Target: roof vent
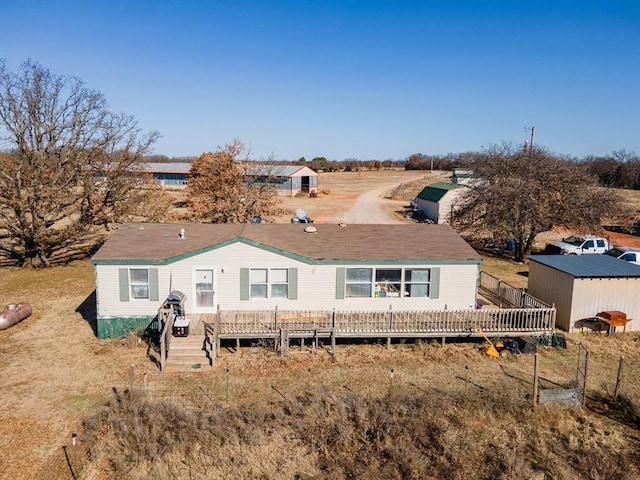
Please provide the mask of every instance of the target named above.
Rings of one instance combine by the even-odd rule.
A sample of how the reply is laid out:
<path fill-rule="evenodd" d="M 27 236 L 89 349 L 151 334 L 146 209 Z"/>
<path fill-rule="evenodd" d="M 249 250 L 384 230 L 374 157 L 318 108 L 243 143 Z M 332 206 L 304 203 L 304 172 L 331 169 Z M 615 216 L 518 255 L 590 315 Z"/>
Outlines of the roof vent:
<path fill-rule="evenodd" d="M 305 227 L 304 231 L 307 233 L 316 233 L 317 231 L 316 227 L 314 226 L 308 225 L 310 226 Z"/>

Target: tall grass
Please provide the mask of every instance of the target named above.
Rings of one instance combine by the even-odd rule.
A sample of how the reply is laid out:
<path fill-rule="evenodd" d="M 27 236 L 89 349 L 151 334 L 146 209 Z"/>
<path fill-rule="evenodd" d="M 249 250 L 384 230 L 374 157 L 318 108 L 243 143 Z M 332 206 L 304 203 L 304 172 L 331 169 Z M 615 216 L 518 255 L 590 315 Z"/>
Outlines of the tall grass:
<path fill-rule="evenodd" d="M 291 399 L 229 408 L 212 402 L 203 403 L 199 408 L 188 408 L 164 401 L 149 401 L 140 392 L 115 393 L 113 399 L 103 411 L 85 421 L 86 437 L 91 447 L 93 465 L 106 464 L 111 478 L 151 479 L 156 478 L 209 478 L 438 479 L 584 478 L 601 479 L 632 479 L 640 475 L 640 461 L 620 436 L 583 411 L 542 410 L 534 412 L 519 392 L 493 391 L 480 394 L 443 395 L 436 393 L 411 394 L 391 391 L 375 398 L 329 390 L 324 387 Z"/>

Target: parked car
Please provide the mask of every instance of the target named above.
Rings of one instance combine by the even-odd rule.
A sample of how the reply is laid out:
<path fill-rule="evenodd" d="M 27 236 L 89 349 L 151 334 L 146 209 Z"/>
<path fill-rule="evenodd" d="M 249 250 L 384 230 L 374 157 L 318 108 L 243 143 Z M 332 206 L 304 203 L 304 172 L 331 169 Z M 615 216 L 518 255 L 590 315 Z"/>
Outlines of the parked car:
<path fill-rule="evenodd" d="M 313 220 L 307 216 L 303 208 L 298 208 L 295 215 L 291 219 L 291 223 L 309 223 L 307 224 L 313 223 Z"/>
<path fill-rule="evenodd" d="M 545 252 L 547 254 L 577 255 L 588 254 L 604 254 L 610 247 L 607 238 L 590 235 L 575 235 L 563 239 L 559 242 L 553 242 L 546 245 Z"/>
<path fill-rule="evenodd" d="M 305 215 L 304 217 L 292 217 L 291 219 L 291 223 L 313 223 L 313 220 L 309 218 L 309 217 Z"/>
<path fill-rule="evenodd" d="M 613 247 L 605 252 L 604 254 L 607 255 L 624 260 L 637 265 L 640 265 L 640 248 L 626 247 Z"/>

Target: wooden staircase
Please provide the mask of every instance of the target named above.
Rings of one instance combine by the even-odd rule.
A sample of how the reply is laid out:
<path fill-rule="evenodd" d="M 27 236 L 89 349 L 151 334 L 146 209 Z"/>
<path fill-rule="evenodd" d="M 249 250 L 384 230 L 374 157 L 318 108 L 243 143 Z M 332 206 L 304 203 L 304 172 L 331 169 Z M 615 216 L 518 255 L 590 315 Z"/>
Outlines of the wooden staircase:
<path fill-rule="evenodd" d="M 186 337 L 180 337 L 172 336 L 165 366 L 165 371 L 170 372 L 188 372 L 207 371 L 211 369 L 214 357 L 211 344 L 205 335 L 190 334 Z"/>

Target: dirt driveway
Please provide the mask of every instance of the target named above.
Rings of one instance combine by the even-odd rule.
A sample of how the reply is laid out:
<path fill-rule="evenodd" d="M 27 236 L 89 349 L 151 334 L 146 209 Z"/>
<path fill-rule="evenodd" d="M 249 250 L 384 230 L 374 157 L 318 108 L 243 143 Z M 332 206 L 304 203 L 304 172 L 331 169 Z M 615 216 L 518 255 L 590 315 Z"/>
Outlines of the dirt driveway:
<path fill-rule="evenodd" d="M 447 178 L 448 172 L 432 172 L 428 173 L 402 170 L 391 170 L 387 171 L 339 172 L 322 173 L 319 179 L 319 194 L 317 198 L 302 197 L 282 197 L 282 206 L 287 213 L 280 218 L 269 219 L 275 223 L 287 222 L 297 209 L 302 208 L 317 223 L 358 223 L 375 224 L 403 223 L 402 216 L 394 215 L 394 211 L 402 211 L 412 197 L 416 195 L 424 186 Z M 397 194 L 394 199 L 390 198 L 395 190 Z"/>
<path fill-rule="evenodd" d="M 385 185 L 381 187 L 363 194 L 357 198 L 353 206 L 347 211 L 334 216 L 332 220 L 337 223 L 342 222 L 349 224 L 391 224 L 406 223 L 407 221 L 396 215 L 390 215 L 390 211 L 395 210 L 402 210 L 407 203 L 405 200 L 394 200 L 386 197 L 386 193 L 398 186 L 397 183 Z M 420 175 L 416 180 L 423 178 Z"/>

